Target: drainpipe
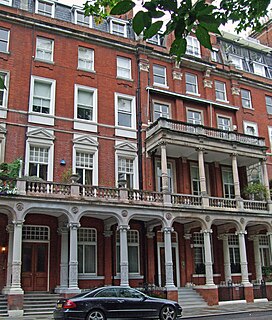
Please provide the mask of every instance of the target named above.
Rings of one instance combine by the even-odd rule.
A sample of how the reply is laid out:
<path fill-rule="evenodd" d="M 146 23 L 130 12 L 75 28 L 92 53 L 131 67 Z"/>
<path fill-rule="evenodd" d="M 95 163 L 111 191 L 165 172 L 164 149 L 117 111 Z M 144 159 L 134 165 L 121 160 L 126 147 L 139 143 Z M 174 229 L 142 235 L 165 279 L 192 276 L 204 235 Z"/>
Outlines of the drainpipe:
<path fill-rule="evenodd" d="M 137 48 L 136 52 L 137 70 L 137 78 L 136 101 L 136 107 L 137 127 L 137 141 L 138 149 L 137 147 L 138 157 L 138 163 L 139 183 L 139 189 L 142 190 L 143 188 L 143 182 L 142 161 L 142 123 L 141 102 L 141 91 L 140 72 L 141 74 L 139 63 L 139 53 Z"/>

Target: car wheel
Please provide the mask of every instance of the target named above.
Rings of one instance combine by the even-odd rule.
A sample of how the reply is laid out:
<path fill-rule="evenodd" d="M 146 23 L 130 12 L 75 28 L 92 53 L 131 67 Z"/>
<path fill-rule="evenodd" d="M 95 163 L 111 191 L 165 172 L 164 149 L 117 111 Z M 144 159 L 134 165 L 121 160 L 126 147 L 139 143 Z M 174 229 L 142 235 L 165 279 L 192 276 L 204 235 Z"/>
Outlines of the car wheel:
<path fill-rule="evenodd" d="M 168 305 L 164 306 L 161 310 L 160 315 L 160 320 L 175 320 L 176 318 L 176 312 L 174 307 L 170 305 Z"/>
<path fill-rule="evenodd" d="M 103 312 L 99 310 L 92 310 L 88 315 L 86 319 L 87 320 L 106 320 L 106 318 Z"/>

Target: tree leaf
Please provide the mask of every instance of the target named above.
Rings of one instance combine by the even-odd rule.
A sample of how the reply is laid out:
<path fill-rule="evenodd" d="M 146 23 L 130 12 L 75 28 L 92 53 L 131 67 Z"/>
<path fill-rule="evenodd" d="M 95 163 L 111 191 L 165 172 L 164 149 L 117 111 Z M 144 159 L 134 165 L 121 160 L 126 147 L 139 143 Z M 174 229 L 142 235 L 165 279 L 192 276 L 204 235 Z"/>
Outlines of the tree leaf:
<path fill-rule="evenodd" d="M 132 26 L 135 33 L 139 36 L 143 30 L 145 26 L 145 18 L 144 20 L 145 13 L 143 11 L 139 11 L 134 17 L 132 21 Z"/>
<path fill-rule="evenodd" d="M 127 13 L 129 11 L 134 8 L 135 4 L 133 1 L 128 0 L 124 0 L 119 2 L 111 9 L 110 14 L 114 15 L 118 15 Z"/>
<path fill-rule="evenodd" d="M 149 11 L 150 14 L 152 18 L 156 18 L 155 19 L 163 17 L 165 14 L 163 11 Z"/>
<path fill-rule="evenodd" d="M 219 28 L 218 24 L 214 23 L 212 23 L 200 22 L 199 25 L 207 30 L 207 31 L 212 32 L 216 34 L 219 34 L 220 36 L 221 33 L 219 29 Z"/>
<path fill-rule="evenodd" d="M 210 36 L 208 30 L 203 27 L 200 25 L 198 25 L 195 33 L 197 38 L 202 45 L 207 48 L 211 50 L 212 50 L 212 44 L 211 46 Z"/>
<path fill-rule="evenodd" d="M 173 41 L 173 42 L 170 49 L 170 54 L 173 55 L 177 56 L 177 60 L 180 60 L 180 57 L 185 54 L 187 45 L 187 43 L 186 39 L 182 38 L 178 38 Z"/>
<path fill-rule="evenodd" d="M 149 28 L 144 31 L 144 37 L 147 39 L 151 38 L 158 33 L 158 30 L 159 32 L 163 24 L 163 21 L 157 21 L 152 24 L 151 25 Z"/>

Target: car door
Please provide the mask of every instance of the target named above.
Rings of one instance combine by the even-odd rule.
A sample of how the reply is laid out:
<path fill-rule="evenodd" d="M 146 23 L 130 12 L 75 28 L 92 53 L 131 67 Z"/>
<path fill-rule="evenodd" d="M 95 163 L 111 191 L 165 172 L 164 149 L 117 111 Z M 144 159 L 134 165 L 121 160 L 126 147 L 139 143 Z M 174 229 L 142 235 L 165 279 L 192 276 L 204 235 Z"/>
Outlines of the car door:
<path fill-rule="evenodd" d="M 104 288 L 104 289 L 100 291 L 91 299 L 92 301 L 92 307 L 94 308 L 98 308 L 103 310 L 107 318 L 119 318 L 120 316 L 120 311 L 122 310 L 124 301 L 119 298 L 118 288 Z"/>
<path fill-rule="evenodd" d="M 146 300 L 144 295 L 140 292 L 134 289 L 130 288 L 121 288 L 117 291 L 119 291 L 119 299 L 120 305 L 118 305 L 123 307 L 120 310 L 120 318 L 136 317 L 138 318 L 154 316 L 156 313 L 154 310 L 154 305 Z"/>

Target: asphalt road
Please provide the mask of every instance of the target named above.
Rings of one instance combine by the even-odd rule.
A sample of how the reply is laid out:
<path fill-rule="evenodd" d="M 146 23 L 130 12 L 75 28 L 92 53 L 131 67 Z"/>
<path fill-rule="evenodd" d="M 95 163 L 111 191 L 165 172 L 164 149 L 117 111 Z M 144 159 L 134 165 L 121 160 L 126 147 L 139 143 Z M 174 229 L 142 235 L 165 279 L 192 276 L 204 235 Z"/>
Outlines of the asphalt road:
<path fill-rule="evenodd" d="M 206 316 L 194 317 L 182 317 L 182 320 L 188 319 L 193 320 L 271 320 L 272 318 L 272 310 L 268 310 L 270 311 L 247 312 L 243 313 L 236 314 L 238 313 L 233 314 L 221 315 Z"/>

